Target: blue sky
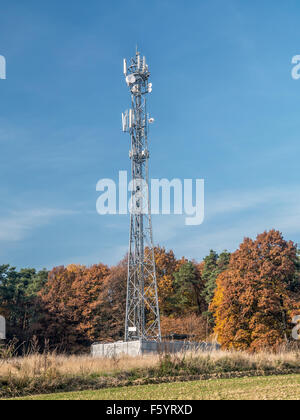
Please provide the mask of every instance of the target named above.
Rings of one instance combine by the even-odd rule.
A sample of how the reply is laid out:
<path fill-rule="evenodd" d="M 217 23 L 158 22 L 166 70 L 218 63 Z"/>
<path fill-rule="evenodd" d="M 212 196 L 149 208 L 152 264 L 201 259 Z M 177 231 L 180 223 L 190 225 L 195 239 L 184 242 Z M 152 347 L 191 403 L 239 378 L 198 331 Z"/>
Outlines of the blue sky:
<path fill-rule="evenodd" d="M 266 229 L 275 228 L 281 230 L 286 238 L 300 243 L 300 183 L 299 178 L 300 82 L 291 78 L 292 56 L 300 54 L 299 27 L 300 3 L 295 0 L 284 3 L 278 0 L 253 1 L 235 0 L 174 0 L 80 1 L 17 1 L 2 3 L 0 18 L 0 53 L 7 59 L 7 80 L 0 80 L 0 197 L 0 263 L 8 263 L 18 267 L 48 267 L 72 263 L 92 264 L 100 261 L 110 264 L 117 263 L 127 252 L 129 221 L 127 216 L 99 216 L 96 212 L 96 182 L 102 178 L 118 179 L 118 170 L 129 170 L 129 138 L 121 132 L 120 114 L 129 106 L 129 95 L 122 73 L 122 59 L 134 55 L 136 43 L 149 62 L 154 90 L 149 100 L 150 111 L 157 121 L 151 130 L 151 176 L 155 178 L 205 178 L 206 216 L 203 226 L 186 227 L 180 216 L 155 216 L 153 222 L 155 243 L 174 249 L 176 255 L 200 260 L 212 248 L 218 251 L 236 249 L 244 236 L 254 236 Z"/>

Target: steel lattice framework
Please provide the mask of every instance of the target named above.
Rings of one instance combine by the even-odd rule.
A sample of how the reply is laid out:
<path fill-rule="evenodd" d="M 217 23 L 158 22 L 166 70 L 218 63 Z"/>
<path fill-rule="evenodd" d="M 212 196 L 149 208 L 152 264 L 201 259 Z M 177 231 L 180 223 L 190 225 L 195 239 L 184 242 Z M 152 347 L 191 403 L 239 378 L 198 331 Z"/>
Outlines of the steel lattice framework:
<path fill-rule="evenodd" d="M 125 331 L 125 341 L 142 340 L 150 340 L 161 341 L 161 333 L 156 274 L 149 193 L 149 171 L 148 167 L 149 159 L 148 141 L 149 123 L 155 122 L 147 113 L 147 94 L 152 92 L 152 85 L 149 81 L 150 73 L 144 57 L 137 51 L 135 57 L 131 59 L 129 64 L 124 59 L 124 73 L 131 96 L 131 109 L 122 115 L 123 131 L 130 133 L 131 143 L 130 157 L 132 164 L 130 232 L 128 266 L 127 297 Z"/>

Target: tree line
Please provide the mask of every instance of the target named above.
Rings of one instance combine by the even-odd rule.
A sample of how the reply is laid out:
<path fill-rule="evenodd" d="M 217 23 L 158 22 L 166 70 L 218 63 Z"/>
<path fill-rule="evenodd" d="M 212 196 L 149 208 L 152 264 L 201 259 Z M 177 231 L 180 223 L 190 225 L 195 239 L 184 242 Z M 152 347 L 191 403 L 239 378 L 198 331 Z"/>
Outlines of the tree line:
<path fill-rule="evenodd" d="M 257 350 L 268 347 L 275 348 L 291 340 L 292 316 L 300 314 L 300 260 L 296 245 L 291 241 L 286 241 L 280 232 L 272 230 L 258 235 L 255 240 L 246 238 L 237 250 L 231 254 L 226 251 L 219 254 L 212 250 L 202 262 L 189 261 L 185 258 L 177 259 L 173 251 L 157 246 L 155 254 L 162 333 L 164 337 L 171 338 L 180 335 L 196 341 L 208 340 L 215 337 L 224 349 Z M 0 312 L 7 320 L 8 340 L 15 338 L 21 343 L 28 343 L 34 335 L 41 345 L 45 342 L 58 351 L 73 353 L 85 351 L 95 341 L 114 341 L 123 339 L 126 304 L 127 258 L 112 268 L 101 263 L 92 266 L 74 265 L 55 267 L 51 271 L 30 269 L 17 270 L 9 265 L 0 265 Z"/>

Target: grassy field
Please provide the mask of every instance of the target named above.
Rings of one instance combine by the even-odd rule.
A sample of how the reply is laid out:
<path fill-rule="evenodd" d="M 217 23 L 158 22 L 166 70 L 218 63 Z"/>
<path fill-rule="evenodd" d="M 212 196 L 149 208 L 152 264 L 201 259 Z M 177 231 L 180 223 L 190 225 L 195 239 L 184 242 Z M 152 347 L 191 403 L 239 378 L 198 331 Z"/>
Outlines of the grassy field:
<path fill-rule="evenodd" d="M 209 397 L 212 388 L 206 389 L 214 381 L 223 380 L 216 383 L 216 388 L 225 384 L 224 393 L 227 389 L 225 380 L 229 379 L 242 380 L 246 377 L 251 377 L 254 385 L 260 388 L 255 381 L 259 377 L 268 384 L 268 378 L 273 377 L 273 381 L 278 381 L 276 374 L 282 378 L 286 375 L 300 375 L 300 352 L 296 351 L 273 354 L 269 352 L 254 354 L 239 352 L 225 352 L 219 351 L 210 353 L 187 353 L 172 355 L 154 355 L 135 357 L 122 356 L 118 358 L 106 359 L 94 359 L 89 356 L 67 356 L 52 354 L 35 354 L 17 358 L 0 359 L 0 399 L 28 396 L 32 395 L 73 392 L 93 390 L 116 389 L 112 393 L 122 389 L 121 394 L 131 386 L 133 393 L 137 392 L 138 386 L 150 386 L 150 394 L 144 398 L 149 398 L 155 390 L 157 385 L 165 387 L 167 393 L 171 388 L 171 394 L 164 397 L 173 399 L 172 393 L 174 388 L 174 399 L 181 389 L 186 393 L 183 398 L 188 397 L 190 393 L 187 381 L 198 381 L 198 387 L 199 397 L 205 396 Z M 229 382 L 234 387 L 236 382 Z M 189 385 L 192 389 L 196 385 Z M 160 393 L 155 395 L 165 395 Z"/>
<path fill-rule="evenodd" d="M 6 378 L 13 377 L 24 381 L 25 378 L 33 378 L 43 375 L 48 376 L 55 375 L 114 375 L 124 371 L 128 372 L 140 370 L 143 374 L 152 369 L 163 368 L 168 375 L 174 372 L 178 368 L 185 371 L 190 370 L 189 374 L 196 373 L 196 374 L 220 372 L 241 371 L 257 370 L 262 371 L 278 370 L 286 368 L 300 368 L 300 350 L 285 352 L 274 354 L 270 352 L 262 352 L 254 354 L 250 354 L 245 352 L 229 351 L 224 351 L 179 353 L 175 355 L 151 355 L 132 357 L 126 356 L 122 356 L 115 358 L 93 358 L 89 356 L 71 356 L 51 354 L 34 354 L 23 357 L 16 358 L 0 359 L 0 378 Z"/>
<path fill-rule="evenodd" d="M 152 385 L 107 389 L 96 391 L 90 391 L 67 393 L 45 395 L 19 398 L 23 400 L 154 400 L 193 400 L 300 400 L 300 375 L 287 375 L 285 376 L 279 376 L 214 380 Z"/>

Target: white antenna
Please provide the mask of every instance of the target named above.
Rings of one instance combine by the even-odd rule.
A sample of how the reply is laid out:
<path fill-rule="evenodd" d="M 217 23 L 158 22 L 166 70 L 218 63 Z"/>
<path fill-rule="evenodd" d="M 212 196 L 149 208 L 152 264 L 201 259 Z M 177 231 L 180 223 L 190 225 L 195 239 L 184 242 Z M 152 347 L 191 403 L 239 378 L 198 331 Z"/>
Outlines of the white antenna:
<path fill-rule="evenodd" d="M 139 71 L 140 69 L 141 59 L 140 55 L 138 55 L 137 60 L 137 67 Z"/>
<path fill-rule="evenodd" d="M 143 60 L 143 72 L 147 71 L 146 70 L 146 58 L 144 55 Z"/>
<path fill-rule="evenodd" d="M 134 114 L 132 109 L 130 109 L 129 114 L 129 128 L 133 128 L 132 127 L 134 123 Z"/>
<path fill-rule="evenodd" d="M 149 83 L 148 88 L 148 93 L 151 93 L 153 91 L 153 87 L 152 83 Z"/>
<path fill-rule="evenodd" d="M 128 110 L 124 112 L 126 113 L 122 113 L 122 128 L 123 132 L 126 132 L 128 128 L 128 111 Z"/>
<path fill-rule="evenodd" d="M 124 75 L 126 78 L 127 74 L 127 62 L 125 57 L 123 63 L 124 68 L 123 72 L 124 70 Z"/>

